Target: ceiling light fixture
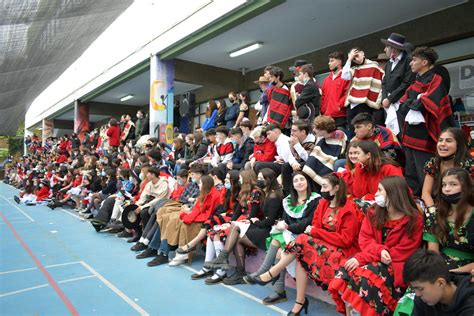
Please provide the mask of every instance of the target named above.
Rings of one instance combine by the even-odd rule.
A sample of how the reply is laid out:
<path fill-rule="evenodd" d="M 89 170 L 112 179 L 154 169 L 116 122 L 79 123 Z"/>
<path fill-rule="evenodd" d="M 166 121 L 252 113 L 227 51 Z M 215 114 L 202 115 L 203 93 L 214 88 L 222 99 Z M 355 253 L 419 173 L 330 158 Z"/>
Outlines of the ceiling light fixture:
<path fill-rule="evenodd" d="M 123 102 L 133 98 L 135 96 L 130 94 L 125 96 L 119 99 L 121 100 L 119 101 Z"/>
<path fill-rule="evenodd" d="M 263 46 L 264 45 L 260 42 L 259 42 L 252 44 L 237 50 L 233 52 L 229 53 L 229 55 L 231 58 L 239 56 L 255 50 Z"/>

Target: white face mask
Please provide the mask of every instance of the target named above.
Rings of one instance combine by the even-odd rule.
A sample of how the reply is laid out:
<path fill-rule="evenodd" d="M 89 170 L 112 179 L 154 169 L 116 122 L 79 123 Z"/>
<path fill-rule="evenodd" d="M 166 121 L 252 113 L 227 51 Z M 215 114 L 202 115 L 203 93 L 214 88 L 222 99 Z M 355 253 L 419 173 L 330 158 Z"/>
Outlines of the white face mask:
<path fill-rule="evenodd" d="M 377 195 L 376 197 L 375 195 L 375 202 L 378 206 L 383 207 L 385 207 L 387 203 L 386 202 L 385 197 L 381 195 Z"/>

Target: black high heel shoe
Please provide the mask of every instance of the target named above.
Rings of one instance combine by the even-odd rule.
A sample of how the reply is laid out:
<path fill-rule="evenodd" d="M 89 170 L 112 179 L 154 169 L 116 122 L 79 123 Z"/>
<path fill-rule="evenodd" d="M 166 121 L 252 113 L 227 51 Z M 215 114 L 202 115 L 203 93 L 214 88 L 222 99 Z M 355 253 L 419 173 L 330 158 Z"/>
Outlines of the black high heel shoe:
<path fill-rule="evenodd" d="M 278 274 L 275 278 L 270 271 L 267 271 L 271 278 L 269 281 L 263 281 L 260 276 L 258 276 L 252 279 L 256 282 L 255 283 L 260 285 L 263 286 L 271 282 L 272 285 L 274 285 L 278 279 L 280 275 Z"/>
<path fill-rule="evenodd" d="M 299 316 L 302 310 L 304 310 L 306 315 L 308 313 L 308 309 L 309 303 L 308 299 L 305 296 L 305 300 L 304 303 L 302 303 L 295 301 L 295 304 L 301 305 L 302 306 L 298 312 L 295 312 L 291 311 L 286 315 L 289 316 Z"/>

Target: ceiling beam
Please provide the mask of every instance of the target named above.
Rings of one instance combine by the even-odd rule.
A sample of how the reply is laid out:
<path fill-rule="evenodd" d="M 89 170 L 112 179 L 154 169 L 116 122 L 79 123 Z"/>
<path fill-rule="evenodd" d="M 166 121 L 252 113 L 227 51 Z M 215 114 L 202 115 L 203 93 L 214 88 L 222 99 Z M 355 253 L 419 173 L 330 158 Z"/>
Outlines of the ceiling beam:
<path fill-rule="evenodd" d="M 232 12 L 213 22 L 179 41 L 159 53 L 159 55 L 161 60 L 174 58 L 191 49 L 209 40 L 262 13 L 285 2 L 285 0 L 255 0 L 243 5 Z"/>

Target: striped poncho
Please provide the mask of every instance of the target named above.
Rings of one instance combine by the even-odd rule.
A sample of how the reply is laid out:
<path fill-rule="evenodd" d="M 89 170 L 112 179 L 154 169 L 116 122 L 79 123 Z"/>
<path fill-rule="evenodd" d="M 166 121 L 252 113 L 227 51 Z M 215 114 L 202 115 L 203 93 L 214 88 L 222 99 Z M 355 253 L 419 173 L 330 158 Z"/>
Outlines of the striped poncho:
<path fill-rule="evenodd" d="M 348 90 L 347 97 L 344 104 L 346 107 L 351 104 L 366 104 L 370 107 L 376 109 L 380 109 L 381 103 L 381 97 L 383 72 L 379 67 L 377 62 L 366 59 L 362 65 L 358 65 L 352 69 L 352 79 L 351 84 Z"/>
<path fill-rule="evenodd" d="M 335 130 L 328 138 L 319 137 L 316 141 L 316 145 L 308 158 L 304 167 L 303 168 L 303 172 L 313 179 L 316 183 L 321 184 L 322 176 L 333 172 L 334 163 L 345 150 L 347 139 L 345 133 L 339 130 Z"/>

